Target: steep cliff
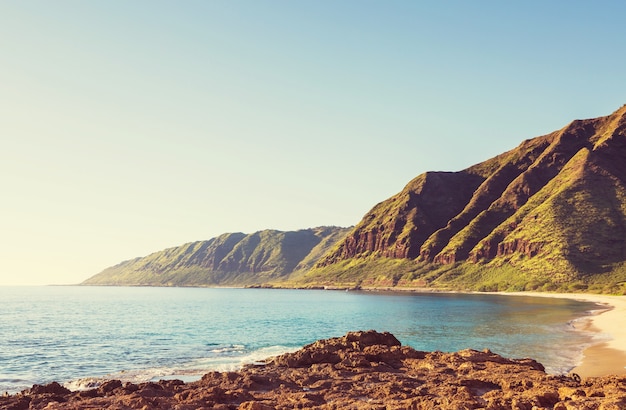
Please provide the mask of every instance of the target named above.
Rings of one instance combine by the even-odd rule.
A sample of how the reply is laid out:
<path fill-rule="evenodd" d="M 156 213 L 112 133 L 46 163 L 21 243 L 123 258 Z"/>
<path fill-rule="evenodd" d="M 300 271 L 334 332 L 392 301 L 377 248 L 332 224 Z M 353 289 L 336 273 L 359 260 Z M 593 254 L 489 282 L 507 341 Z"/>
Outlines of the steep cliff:
<path fill-rule="evenodd" d="M 82 283 L 86 285 L 139 285 L 162 286 L 213 286 L 220 285 L 243 286 L 283 280 L 295 272 L 311 268 L 318 258 L 347 233 L 348 228 L 330 227 L 320 227 L 295 231 L 264 230 L 252 234 L 228 233 L 206 241 L 193 242 L 123 262 L 106 269 Z"/>
<path fill-rule="evenodd" d="M 262 231 L 247 235 L 239 233 L 223 235 L 208 241 L 190 243 L 116 265 L 89 279 L 84 284 L 193 286 L 273 284 L 280 283 L 285 286 L 393 286 L 438 287 L 485 290 L 582 290 L 626 292 L 626 137 L 626 105 L 609 116 L 572 122 L 560 130 L 522 142 L 517 148 L 458 172 L 427 172 L 410 181 L 401 192 L 373 207 L 354 228 L 317 228 L 294 232 Z"/>
<path fill-rule="evenodd" d="M 610 274 L 615 285 L 626 278 L 626 105 L 611 115 L 594 119 L 574 121 L 562 129 L 524 142 L 512 150 L 462 171 L 449 173 L 429 172 L 416 177 L 400 193 L 376 205 L 332 251 L 320 260 L 308 279 L 314 281 L 316 273 L 326 280 L 332 280 L 331 272 L 339 273 L 354 270 L 367 271 L 365 261 L 380 265 L 382 260 L 392 258 L 410 260 L 412 265 L 403 264 L 403 269 L 411 274 L 398 274 L 406 281 L 417 280 L 421 283 L 473 281 L 466 274 L 470 271 L 475 279 L 478 265 L 488 268 L 506 267 L 514 277 L 505 279 L 512 283 L 556 284 L 577 281 L 590 284 L 602 273 L 605 281 Z M 350 278 L 359 282 L 357 274 Z"/>

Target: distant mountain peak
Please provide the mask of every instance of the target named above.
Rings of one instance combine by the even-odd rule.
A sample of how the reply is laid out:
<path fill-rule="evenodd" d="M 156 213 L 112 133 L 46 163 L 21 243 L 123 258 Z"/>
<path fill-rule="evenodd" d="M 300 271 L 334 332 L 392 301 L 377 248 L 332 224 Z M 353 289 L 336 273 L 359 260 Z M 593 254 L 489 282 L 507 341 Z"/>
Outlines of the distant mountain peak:
<path fill-rule="evenodd" d="M 229 233 L 204 241 L 192 242 L 119 263 L 86 280 L 83 284 L 88 285 L 204 286 L 240 286 L 261 284 L 283 280 L 300 271 L 308 270 L 327 249 L 347 233 L 348 228 L 327 226 L 291 231 L 282 231 L 269 229 L 248 234 L 240 233 Z"/>

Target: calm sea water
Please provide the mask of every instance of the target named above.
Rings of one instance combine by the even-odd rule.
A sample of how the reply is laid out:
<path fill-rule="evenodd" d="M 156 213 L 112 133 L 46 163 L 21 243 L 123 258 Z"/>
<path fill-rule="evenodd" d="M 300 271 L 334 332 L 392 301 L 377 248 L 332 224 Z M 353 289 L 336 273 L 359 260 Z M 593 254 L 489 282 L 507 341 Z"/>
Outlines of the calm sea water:
<path fill-rule="evenodd" d="M 166 378 L 195 379 L 209 370 L 232 370 L 242 365 L 301 347 L 318 339 L 339 336 L 349 331 L 373 329 L 392 332 L 403 343 L 420 350 L 454 351 L 467 348 L 482 349 L 486 348 L 509 357 L 532 357 L 543 363 L 551 373 L 568 372 L 581 359 L 581 347 L 589 343 L 591 336 L 573 329 L 571 322 L 596 308 L 594 304 L 558 299 L 488 295 L 444 294 L 395 294 L 310 290 L 97 287 L 0 287 L 0 392 L 16 392 L 37 384 L 59 381 L 74 389 L 90 387 L 105 379 L 114 378 L 136 382 Z"/>

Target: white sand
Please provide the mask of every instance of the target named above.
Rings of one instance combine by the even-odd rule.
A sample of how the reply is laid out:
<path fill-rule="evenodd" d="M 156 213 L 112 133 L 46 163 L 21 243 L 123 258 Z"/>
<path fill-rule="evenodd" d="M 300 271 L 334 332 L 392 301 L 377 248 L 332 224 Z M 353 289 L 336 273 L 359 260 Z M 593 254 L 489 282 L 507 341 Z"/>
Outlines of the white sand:
<path fill-rule="evenodd" d="M 601 333 L 600 342 L 584 350 L 583 355 L 583 362 L 573 370 L 583 377 L 604 376 L 611 374 L 626 375 L 626 296 L 617 296 L 586 294 L 525 292 L 514 292 L 512 293 L 501 293 L 507 295 L 519 295 L 545 297 L 564 298 L 597 303 L 599 307 L 598 314 L 589 317 L 588 324 L 582 329 L 595 331 Z"/>

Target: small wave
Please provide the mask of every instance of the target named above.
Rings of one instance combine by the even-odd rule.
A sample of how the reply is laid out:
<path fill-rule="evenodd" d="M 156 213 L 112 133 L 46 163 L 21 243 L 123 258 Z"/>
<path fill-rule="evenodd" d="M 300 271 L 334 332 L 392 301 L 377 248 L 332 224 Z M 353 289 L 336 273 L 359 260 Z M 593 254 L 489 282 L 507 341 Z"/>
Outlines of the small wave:
<path fill-rule="evenodd" d="M 73 391 L 87 390 L 97 388 L 108 380 L 119 380 L 123 382 L 140 383 L 152 381 L 177 379 L 187 383 L 199 380 L 206 373 L 212 371 L 235 371 L 248 364 L 262 363 L 266 358 L 297 350 L 297 348 L 291 348 L 283 346 L 270 346 L 246 352 L 244 345 L 231 345 L 212 350 L 211 353 L 219 353 L 210 357 L 199 358 L 187 363 L 182 363 L 171 366 L 166 366 L 144 369 L 126 370 L 98 377 L 81 378 L 64 383 L 65 387 Z"/>
<path fill-rule="evenodd" d="M 220 354 L 225 353 L 241 352 L 245 351 L 245 346 L 243 345 L 227 345 L 229 346 L 225 346 L 217 347 L 209 351 L 212 353 Z"/>
<path fill-rule="evenodd" d="M 202 376 L 192 372 L 162 367 L 163 368 L 156 368 L 136 370 L 124 371 L 114 373 L 99 377 L 94 377 L 82 378 L 63 383 L 63 386 L 73 391 L 80 391 L 94 389 L 99 387 L 104 383 L 110 380 L 119 380 L 125 383 L 129 382 L 134 384 L 152 381 L 178 379 L 188 382 L 197 380 Z"/>
<path fill-rule="evenodd" d="M 583 351 L 586 347 L 586 345 L 573 345 L 569 346 L 565 345 L 559 350 L 558 354 L 553 355 L 550 361 L 545 363 L 545 367 L 546 373 L 554 375 L 562 375 L 567 374 L 582 362 L 583 356 Z"/>
<path fill-rule="evenodd" d="M 246 350 L 238 351 L 239 354 L 227 354 L 216 356 L 206 357 L 195 360 L 187 365 L 191 368 L 201 369 L 204 371 L 234 371 L 239 369 L 246 364 L 251 364 L 260 363 L 270 357 L 297 350 L 297 348 L 293 348 L 277 345 L 275 346 L 269 346 L 246 352 Z"/>
<path fill-rule="evenodd" d="M 70 390 L 75 391 L 79 391 L 93 389 L 98 387 L 107 380 L 111 380 L 108 378 L 82 378 L 63 383 L 63 386 Z"/>
<path fill-rule="evenodd" d="M 564 339 L 551 357 L 550 363 L 546 365 L 546 372 L 550 374 L 567 374 L 582 363 L 584 358 L 584 351 L 590 347 L 612 339 L 609 334 L 589 330 L 588 325 L 590 319 L 588 315 L 571 320 L 567 325 L 566 334 L 571 335 L 571 340 Z"/>
<path fill-rule="evenodd" d="M 248 354 L 246 358 L 245 357 L 246 362 L 244 364 L 261 362 L 271 357 L 281 355 L 281 354 L 294 352 L 302 347 L 289 347 L 277 345 L 275 346 L 271 346 L 258 349 Z"/>
<path fill-rule="evenodd" d="M 29 388 L 34 384 L 33 379 L 26 376 L 22 377 L 19 375 L 15 375 L 12 377 L 0 377 L 0 394 L 6 393 L 13 394 Z"/>

